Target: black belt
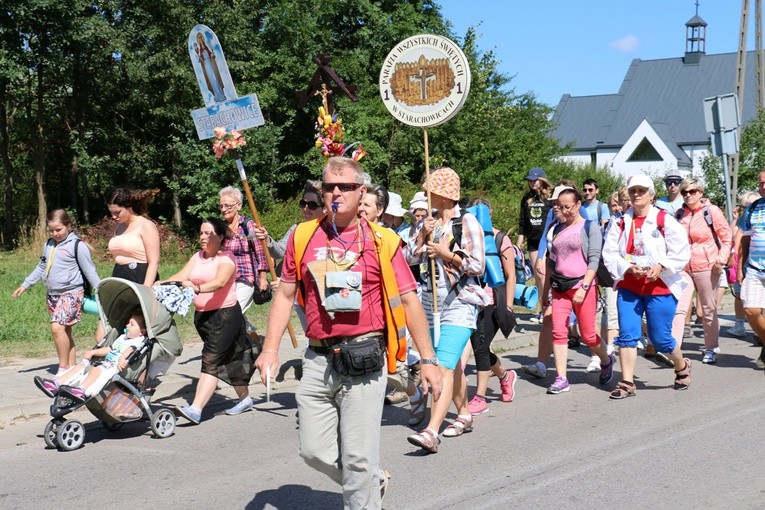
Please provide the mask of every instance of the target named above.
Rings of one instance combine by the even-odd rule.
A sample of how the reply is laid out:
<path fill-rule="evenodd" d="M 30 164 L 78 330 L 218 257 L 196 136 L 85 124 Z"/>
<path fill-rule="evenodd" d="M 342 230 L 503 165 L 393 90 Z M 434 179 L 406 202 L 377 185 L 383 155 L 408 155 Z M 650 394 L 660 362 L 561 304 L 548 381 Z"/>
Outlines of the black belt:
<path fill-rule="evenodd" d="M 360 340 L 372 338 L 379 338 L 381 341 L 383 337 L 383 332 L 376 331 L 354 336 L 340 336 L 323 339 L 309 339 L 309 343 L 308 348 L 319 354 L 325 355 L 330 354 L 335 346 L 343 343 L 347 343 L 356 340 Z"/>

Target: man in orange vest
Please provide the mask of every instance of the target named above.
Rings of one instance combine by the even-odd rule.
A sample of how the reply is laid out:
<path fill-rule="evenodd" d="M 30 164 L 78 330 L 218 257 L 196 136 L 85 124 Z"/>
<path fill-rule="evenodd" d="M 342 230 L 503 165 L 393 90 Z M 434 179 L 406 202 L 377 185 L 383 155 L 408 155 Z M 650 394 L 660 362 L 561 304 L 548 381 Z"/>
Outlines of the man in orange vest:
<path fill-rule="evenodd" d="M 426 318 L 416 294 L 416 284 L 400 247 L 400 238 L 389 230 L 369 223 L 358 217 L 358 207 L 366 190 L 359 162 L 343 157 L 331 157 L 323 170 L 322 195 L 328 214 L 320 219 L 299 224 L 288 241 L 280 282 L 269 313 L 266 337 L 257 365 L 264 385 L 268 374 L 275 374 L 279 366 L 278 347 L 289 320 L 290 312 L 296 293 L 307 317 L 309 345 L 303 361 L 303 375 L 296 394 L 299 417 L 300 454 L 309 465 L 342 485 L 345 509 L 379 509 L 391 475 L 379 467 L 380 430 L 387 375 L 396 371 L 396 360 L 406 360 L 406 327 L 422 357 L 421 376 L 423 391 L 432 390 L 434 400 L 440 395 L 441 381 L 437 358 L 431 344 Z"/>

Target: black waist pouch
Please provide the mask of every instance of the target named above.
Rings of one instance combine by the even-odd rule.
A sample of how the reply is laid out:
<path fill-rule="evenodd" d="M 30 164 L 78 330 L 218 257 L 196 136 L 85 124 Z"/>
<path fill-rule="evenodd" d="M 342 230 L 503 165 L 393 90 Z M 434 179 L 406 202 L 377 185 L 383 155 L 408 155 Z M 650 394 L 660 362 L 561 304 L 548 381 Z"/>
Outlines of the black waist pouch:
<path fill-rule="evenodd" d="M 583 279 L 583 276 L 575 277 L 566 277 L 553 272 L 550 277 L 550 284 L 553 289 L 559 292 L 565 292 L 571 289 L 579 282 Z"/>
<path fill-rule="evenodd" d="M 334 370 L 341 374 L 346 376 L 357 377 L 380 371 L 385 364 L 386 353 L 382 337 L 372 337 L 361 341 L 339 344 L 331 348 L 331 363 Z"/>

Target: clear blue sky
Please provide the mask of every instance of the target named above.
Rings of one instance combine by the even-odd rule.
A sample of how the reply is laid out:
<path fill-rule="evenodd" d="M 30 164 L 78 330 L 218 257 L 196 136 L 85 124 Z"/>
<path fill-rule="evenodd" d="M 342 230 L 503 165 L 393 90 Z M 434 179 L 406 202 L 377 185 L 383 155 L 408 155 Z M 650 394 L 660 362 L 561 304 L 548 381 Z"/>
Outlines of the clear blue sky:
<path fill-rule="evenodd" d="M 695 0 L 440 0 L 442 15 L 451 22 L 461 43 L 469 26 L 475 26 L 479 35 L 478 44 L 481 51 L 494 51 L 500 63 L 499 71 L 512 77 L 510 85 L 518 93 L 533 92 L 539 101 L 555 107 L 563 94 L 567 93 L 575 96 L 617 93 L 632 59 L 637 58 L 644 60 L 679 57 L 685 53 L 686 23 L 696 14 Z M 706 54 L 714 54 L 736 52 L 738 46 L 741 0 L 699 0 L 699 14 L 708 24 L 706 32 Z M 749 51 L 754 49 L 754 0 L 750 0 Z M 731 75 L 731 93 L 736 78 Z"/>

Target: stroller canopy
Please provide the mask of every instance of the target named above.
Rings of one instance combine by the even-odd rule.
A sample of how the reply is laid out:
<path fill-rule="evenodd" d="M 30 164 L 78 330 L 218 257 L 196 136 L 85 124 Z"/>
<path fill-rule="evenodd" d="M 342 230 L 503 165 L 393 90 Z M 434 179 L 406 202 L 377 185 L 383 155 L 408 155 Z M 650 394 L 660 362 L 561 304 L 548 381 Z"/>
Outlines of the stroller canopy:
<path fill-rule="evenodd" d="M 148 338 L 155 338 L 162 350 L 174 356 L 178 356 L 182 351 L 183 347 L 174 322 L 173 315 L 156 299 L 152 289 L 140 284 L 119 278 L 110 277 L 102 279 L 96 290 L 96 298 L 100 317 L 106 328 L 124 328 L 133 309 L 140 307 L 143 312 Z"/>

